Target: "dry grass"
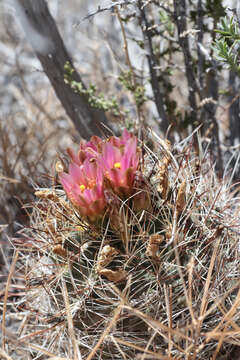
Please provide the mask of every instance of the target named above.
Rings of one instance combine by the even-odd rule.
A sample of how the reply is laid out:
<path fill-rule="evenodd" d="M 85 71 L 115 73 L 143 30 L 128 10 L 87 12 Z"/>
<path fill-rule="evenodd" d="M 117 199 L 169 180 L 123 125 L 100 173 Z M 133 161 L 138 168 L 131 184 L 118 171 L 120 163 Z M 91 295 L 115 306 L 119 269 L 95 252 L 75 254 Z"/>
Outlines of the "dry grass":
<path fill-rule="evenodd" d="M 196 157 L 188 140 L 171 150 L 168 143 L 153 134 L 151 149 L 145 146 L 146 153 L 142 167 L 148 186 L 143 191 L 148 191 L 152 204 L 151 209 L 136 213 L 131 206 L 131 200 L 120 207 L 118 217 L 119 224 L 118 228 L 105 220 L 100 228 L 84 222 L 66 200 L 64 193 L 56 183 L 49 189 L 37 189 L 38 200 L 29 205 L 32 209 L 29 228 L 21 231 L 15 243 L 20 257 L 15 274 L 16 278 L 21 278 L 26 287 L 26 294 L 14 303 L 21 321 L 17 330 L 18 337 L 17 341 L 25 355 L 31 353 L 32 358 L 52 358 L 56 355 L 61 358 L 78 359 L 211 359 L 231 358 L 231 351 L 240 344 L 240 332 L 239 313 L 240 306 L 239 241 L 239 214 L 238 188 L 232 188 L 226 175 L 222 181 L 217 178 L 206 152 Z M 13 349 L 9 335 L 4 333 L 9 355 Z M 167 182 L 163 175 L 163 165 L 168 163 Z"/>

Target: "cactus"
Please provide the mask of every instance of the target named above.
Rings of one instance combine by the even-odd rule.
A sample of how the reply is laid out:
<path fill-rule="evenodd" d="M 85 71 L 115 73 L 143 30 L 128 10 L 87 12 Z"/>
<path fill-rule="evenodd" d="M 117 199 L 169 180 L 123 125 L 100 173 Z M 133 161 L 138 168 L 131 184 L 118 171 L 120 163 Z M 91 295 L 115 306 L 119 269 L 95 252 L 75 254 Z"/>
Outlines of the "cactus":
<path fill-rule="evenodd" d="M 37 189 L 31 217 L 31 228 L 26 231 L 22 243 L 33 251 L 22 256 L 26 272 L 26 305 L 36 317 L 32 316 L 25 325 L 25 335 L 34 337 L 39 346 L 48 343 L 48 354 L 77 359 L 215 359 L 231 353 L 235 345 L 240 343 L 240 297 L 239 214 L 238 187 L 233 188 L 226 172 L 222 180 L 218 178 L 207 153 L 193 151 L 190 138 L 172 147 L 170 143 L 153 133 L 142 143 L 133 135 L 125 130 L 122 136 L 102 140 L 95 137 L 88 143 L 80 143 L 78 155 L 69 149 L 70 165 L 58 164 L 58 175 L 59 183 L 48 189 Z M 32 325 L 40 327 L 40 331 L 32 332 Z"/>

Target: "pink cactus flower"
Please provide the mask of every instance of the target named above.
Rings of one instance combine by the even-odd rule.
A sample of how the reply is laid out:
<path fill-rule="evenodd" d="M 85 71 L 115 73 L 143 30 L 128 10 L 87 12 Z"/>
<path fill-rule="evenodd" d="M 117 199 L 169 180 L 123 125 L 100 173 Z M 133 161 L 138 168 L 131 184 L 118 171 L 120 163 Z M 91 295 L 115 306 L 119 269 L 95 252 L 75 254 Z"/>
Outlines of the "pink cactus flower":
<path fill-rule="evenodd" d="M 70 200 L 79 211 L 82 216 L 85 217 L 92 222 L 99 220 L 104 214 L 106 207 L 106 203 L 103 188 L 103 175 L 100 167 L 98 167 L 96 161 L 90 159 L 86 159 L 83 164 L 79 166 L 76 162 L 72 162 L 69 167 L 69 174 L 63 172 L 59 176 L 64 189 L 67 195 Z"/>
<path fill-rule="evenodd" d="M 119 137 L 117 137 L 113 136 L 109 138 L 109 142 L 113 145 L 120 148 L 121 147 L 127 143 L 129 139 L 132 139 L 136 137 L 131 133 L 126 130 L 128 129 L 124 129 L 122 135 Z"/>
<path fill-rule="evenodd" d="M 112 136 L 104 141 L 94 135 L 89 142 L 83 141 L 80 143 L 79 150 L 76 155 L 72 149 L 68 149 L 68 153 L 71 159 L 69 167 L 68 173 L 63 172 L 59 174 L 60 181 L 69 199 L 78 210 L 80 214 L 91 222 L 96 222 L 103 217 L 108 208 L 107 208 L 109 193 L 107 190 L 111 189 L 111 196 L 115 194 L 122 199 L 126 199 L 134 193 L 134 185 L 137 171 L 139 164 L 139 153 L 137 147 L 137 138 L 125 129 L 120 137 Z"/>
<path fill-rule="evenodd" d="M 98 157 L 101 147 L 102 139 L 96 136 L 92 136 L 90 140 L 91 141 L 85 142 L 87 141 L 83 140 L 80 142 L 79 149 L 77 154 L 70 148 L 67 149 L 68 154 L 73 162 L 79 165 L 83 164 L 84 160 Z"/>
<path fill-rule="evenodd" d="M 105 142 L 109 142 L 113 145 L 120 148 L 128 142 L 128 140 L 134 138 L 133 134 L 124 129 L 124 130 L 121 136 L 119 137 L 112 136 L 106 140 L 102 140 L 97 136 L 92 136 L 90 140 L 91 141 L 86 142 L 85 140 L 81 140 L 77 154 L 70 148 L 67 149 L 68 154 L 72 161 L 80 166 L 84 161 L 87 157 L 89 159 L 93 158 L 97 158 L 102 152 L 102 146 Z"/>
<path fill-rule="evenodd" d="M 120 139 L 120 143 L 119 147 L 113 145 L 113 141 L 102 144 L 102 157 L 98 159 L 98 161 L 103 170 L 105 181 L 112 189 L 117 195 L 126 197 L 131 195 L 135 177 L 136 171 L 138 167 L 139 161 L 139 155 L 137 151 L 137 137 L 130 137 L 127 139 Z"/>

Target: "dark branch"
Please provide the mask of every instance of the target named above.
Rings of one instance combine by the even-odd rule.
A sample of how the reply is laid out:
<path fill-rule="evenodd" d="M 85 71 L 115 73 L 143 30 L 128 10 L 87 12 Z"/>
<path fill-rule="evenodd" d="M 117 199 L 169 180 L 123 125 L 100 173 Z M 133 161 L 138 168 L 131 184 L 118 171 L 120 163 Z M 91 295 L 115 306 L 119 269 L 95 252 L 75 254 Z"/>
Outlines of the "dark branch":
<path fill-rule="evenodd" d="M 64 82 L 64 66 L 68 61 L 74 70 L 73 75 L 73 80 L 82 83 L 81 78 L 73 66 L 72 61 L 66 49 L 62 39 L 59 33 L 55 22 L 49 11 L 48 7 L 45 0 L 15 0 L 17 14 L 25 32 L 27 38 L 31 44 L 42 66 L 45 73 L 49 79 L 54 89 L 56 94 L 63 106 L 66 112 L 73 122 L 81 137 L 88 138 L 94 135 L 102 135 L 101 124 L 110 127 L 105 115 L 104 111 L 94 109 L 89 105 L 87 97 L 76 94 L 72 88 Z"/>
<path fill-rule="evenodd" d="M 141 0 L 139 0 L 138 5 L 141 16 L 141 21 L 144 38 L 145 46 L 148 51 L 147 59 L 149 67 L 150 75 L 150 79 L 154 97 L 155 102 L 159 116 L 161 119 L 161 129 L 165 134 L 169 126 L 168 118 L 166 112 L 164 108 L 163 95 L 161 92 L 156 68 L 157 64 L 156 58 L 154 54 L 152 39 L 152 35 L 148 28 L 150 28 L 145 11 L 145 8 Z"/>
<path fill-rule="evenodd" d="M 188 37 L 186 34 L 187 29 L 186 14 L 186 4 L 185 0 L 174 0 L 175 21 L 177 26 L 178 32 L 179 43 L 182 49 L 184 57 L 185 68 L 188 85 L 189 94 L 188 99 L 189 97 L 189 102 L 191 109 L 190 115 L 194 122 L 196 122 L 197 107 L 195 95 L 198 91 L 198 89 L 195 78 L 193 68 L 193 63 L 192 58 L 189 47 Z"/>

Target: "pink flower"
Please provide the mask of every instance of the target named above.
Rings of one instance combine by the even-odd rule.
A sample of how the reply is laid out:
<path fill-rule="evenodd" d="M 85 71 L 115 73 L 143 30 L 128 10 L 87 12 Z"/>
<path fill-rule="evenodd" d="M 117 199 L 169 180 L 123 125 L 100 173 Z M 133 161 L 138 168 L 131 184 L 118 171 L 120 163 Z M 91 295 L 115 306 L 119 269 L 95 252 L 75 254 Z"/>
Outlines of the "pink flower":
<path fill-rule="evenodd" d="M 137 138 L 125 129 L 120 137 L 112 136 L 104 141 L 94 135 L 89 142 L 83 141 L 80 144 L 78 153 L 76 154 L 70 149 L 67 150 L 71 160 L 69 167 L 68 173 L 63 172 L 59 175 L 60 181 L 69 199 L 78 210 L 81 215 L 92 222 L 96 222 L 103 217 L 104 213 L 108 210 L 107 203 L 110 207 L 109 197 L 116 195 L 122 199 L 126 199 L 130 196 L 134 194 L 134 189 L 136 174 L 139 164 L 139 153 L 137 147 Z M 111 192 L 106 191 L 109 188 Z"/>
<path fill-rule="evenodd" d="M 103 188 L 103 175 L 95 160 L 87 159 L 80 166 L 74 162 L 71 163 L 69 167 L 69 174 L 63 172 L 59 176 L 64 189 L 67 195 L 70 200 L 79 211 L 82 216 L 88 218 L 92 222 L 96 221 L 103 216 L 106 207 L 106 203 Z"/>
<path fill-rule="evenodd" d="M 102 141 L 99 137 L 95 136 L 92 136 L 90 140 L 91 141 L 86 142 L 85 140 L 80 141 L 79 150 L 77 154 L 75 154 L 73 150 L 70 148 L 67 149 L 68 154 L 73 162 L 79 165 L 83 164 L 84 160 L 87 159 L 95 158 L 99 156 L 99 152 L 101 148 L 101 145 Z"/>
<path fill-rule="evenodd" d="M 136 137 L 125 129 L 124 130 L 121 136 L 119 137 L 112 136 L 106 140 L 102 140 L 97 136 L 92 136 L 90 140 L 88 142 L 84 140 L 81 141 L 79 147 L 77 154 L 70 148 L 67 149 L 68 154 L 72 161 L 73 162 L 79 165 L 83 164 L 84 160 L 86 159 L 97 158 L 102 152 L 102 147 L 104 143 L 109 142 L 113 145 L 120 148 L 121 147 L 127 143 L 129 139 L 135 138 Z"/>
<path fill-rule="evenodd" d="M 109 142 L 113 145 L 120 148 L 121 147 L 124 145 L 126 145 L 129 139 L 137 138 L 133 135 L 133 134 L 127 131 L 127 129 L 124 129 L 122 135 L 119 137 L 117 137 L 113 136 L 109 138 Z"/>
<path fill-rule="evenodd" d="M 131 195 L 135 177 L 136 171 L 138 167 L 139 161 L 139 156 L 137 150 L 137 137 L 130 137 L 127 139 L 120 139 L 120 143 L 119 147 L 113 145 L 112 141 L 107 142 L 102 145 L 102 156 L 98 160 L 102 169 L 106 184 L 108 184 L 117 195 L 126 197 Z"/>

